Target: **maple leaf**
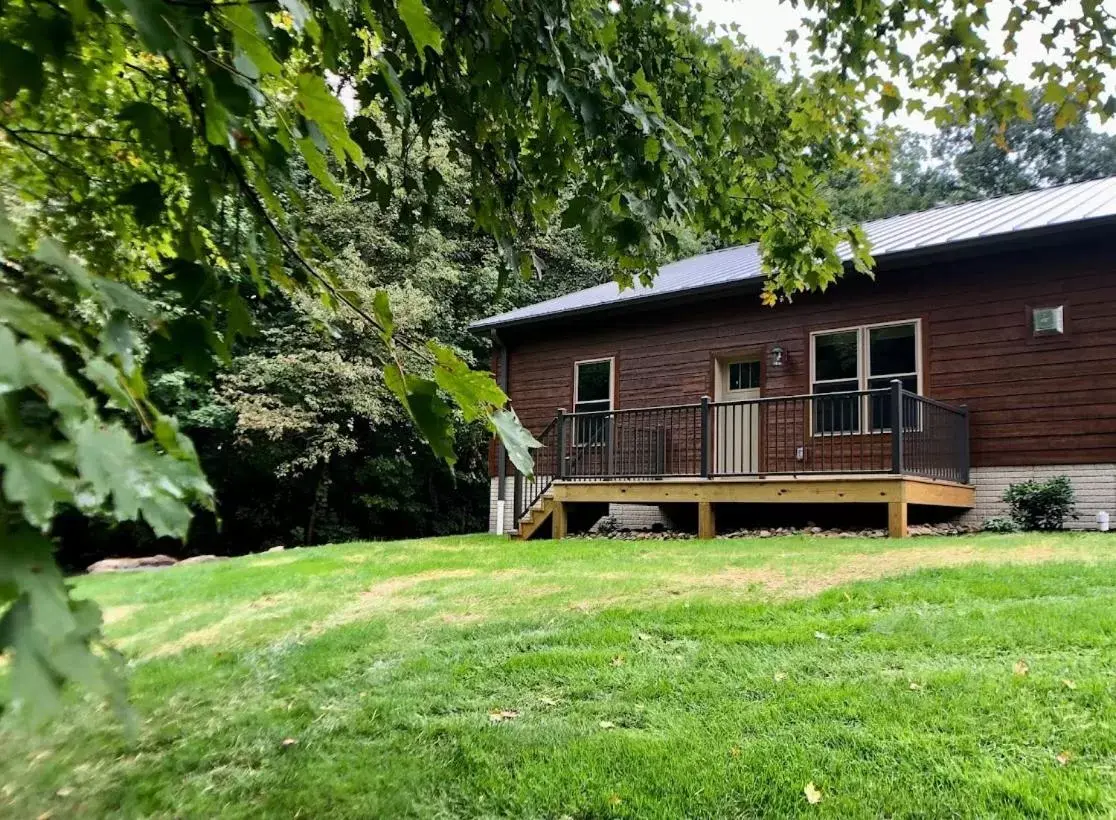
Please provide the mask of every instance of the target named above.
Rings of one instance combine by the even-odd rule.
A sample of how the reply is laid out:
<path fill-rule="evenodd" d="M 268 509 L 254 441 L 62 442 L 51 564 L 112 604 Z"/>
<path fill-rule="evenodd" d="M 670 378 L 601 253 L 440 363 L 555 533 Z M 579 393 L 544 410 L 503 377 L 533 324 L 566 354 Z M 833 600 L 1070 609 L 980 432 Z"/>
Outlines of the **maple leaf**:
<path fill-rule="evenodd" d="M 813 782 L 808 782 L 805 786 L 803 791 L 808 804 L 815 805 L 821 802 L 823 797 L 821 791 L 817 788 Z"/>

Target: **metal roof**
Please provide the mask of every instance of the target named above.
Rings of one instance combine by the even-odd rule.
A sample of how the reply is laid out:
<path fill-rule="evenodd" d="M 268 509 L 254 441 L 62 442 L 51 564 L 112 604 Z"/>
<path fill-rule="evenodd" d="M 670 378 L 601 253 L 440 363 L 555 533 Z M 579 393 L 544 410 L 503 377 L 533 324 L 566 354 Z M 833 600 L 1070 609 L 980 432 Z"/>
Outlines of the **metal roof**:
<path fill-rule="evenodd" d="M 941 206 L 933 209 L 864 223 L 876 262 L 914 252 L 946 249 L 958 245 L 1043 232 L 1065 226 L 1116 217 L 1116 176 L 1093 181 L 1070 184 L 965 204 Z M 638 285 L 622 291 L 614 281 L 477 321 L 470 326 L 476 330 L 516 325 L 656 298 L 708 290 L 763 277 L 757 243 L 704 254 L 662 266 L 650 287 Z M 841 248 L 842 257 L 849 259 L 848 247 Z"/>

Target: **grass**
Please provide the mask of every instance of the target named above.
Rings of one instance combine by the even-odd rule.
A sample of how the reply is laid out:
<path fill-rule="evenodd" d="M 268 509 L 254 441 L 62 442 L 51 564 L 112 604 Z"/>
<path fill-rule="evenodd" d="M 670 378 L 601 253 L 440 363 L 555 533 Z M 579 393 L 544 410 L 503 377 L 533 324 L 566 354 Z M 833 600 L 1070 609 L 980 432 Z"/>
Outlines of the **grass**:
<path fill-rule="evenodd" d="M 994 816 L 1116 815 L 1116 541 L 1101 534 L 972 536 L 908 541 L 796 538 L 706 542 L 533 542 L 522 545 L 484 536 L 295 550 L 160 572 L 77 578 L 77 593 L 102 603 L 114 641 L 132 657 L 132 698 L 143 721 L 138 739 L 125 739 L 106 711 L 76 698 L 64 720 L 38 737 L 10 724 L 0 731 L 0 815 L 212 817 L 483 817 Z M 803 794 L 807 782 L 822 792 L 815 806 Z"/>

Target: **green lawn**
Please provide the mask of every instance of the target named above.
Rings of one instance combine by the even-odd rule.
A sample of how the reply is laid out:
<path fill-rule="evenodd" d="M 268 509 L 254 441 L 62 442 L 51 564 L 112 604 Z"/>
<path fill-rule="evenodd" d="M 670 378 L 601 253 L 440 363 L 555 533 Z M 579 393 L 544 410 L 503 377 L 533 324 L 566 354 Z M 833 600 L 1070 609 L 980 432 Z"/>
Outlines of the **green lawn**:
<path fill-rule="evenodd" d="M 297 550 L 161 572 L 81 578 L 76 590 L 102 603 L 113 639 L 132 659 L 133 700 L 143 723 L 137 740 L 123 738 L 106 710 L 75 701 L 64 722 L 35 740 L 9 726 L 0 733 L 0 816 L 56 816 L 499 817 L 979 816 L 1116 814 L 1116 536 L 968 536 L 906 541 L 804 538 L 668 542 L 513 542 L 487 536 Z M 806 783 L 821 791 L 821 803 L 806 802 Z"/>

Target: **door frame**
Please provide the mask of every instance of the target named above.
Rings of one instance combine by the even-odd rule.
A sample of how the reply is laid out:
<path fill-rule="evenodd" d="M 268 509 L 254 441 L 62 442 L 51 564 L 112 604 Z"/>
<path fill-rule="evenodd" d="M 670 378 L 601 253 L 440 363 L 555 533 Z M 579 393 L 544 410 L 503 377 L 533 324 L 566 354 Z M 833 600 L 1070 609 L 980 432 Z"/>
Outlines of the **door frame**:
<path fill-rule="evenodd" d="M 762 348 L 749 348 L 711 354 L 711 363 L 712 398 L 715 403 L 723 401 L 728 389 L 728 365 L 739 362 L 759 362 L 759 388 L 754 388 L 757 394 L 754 398 L 762 398 L 765 392 L 766 382 L 766 350 Z M 761 443 L 764 439 L 764 420 L 762 412 L 756 422 L 754 442 L 753 440 L 755 473 L 763 473 L 764 453 Z M 716 472 L 717 453 L 719 449 L 719 434 L 715 429 L 710 444 L 713 449 L 714 472 Z"/>

